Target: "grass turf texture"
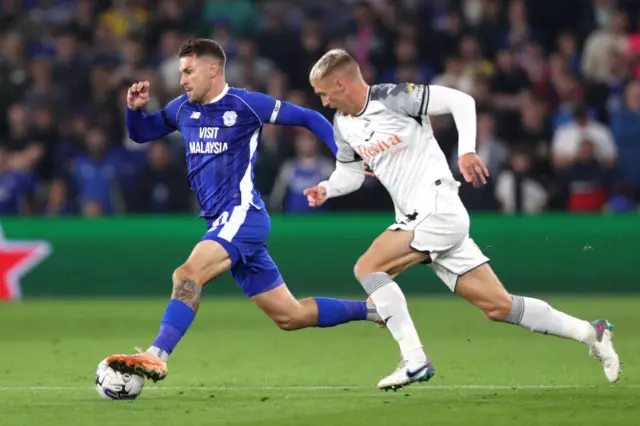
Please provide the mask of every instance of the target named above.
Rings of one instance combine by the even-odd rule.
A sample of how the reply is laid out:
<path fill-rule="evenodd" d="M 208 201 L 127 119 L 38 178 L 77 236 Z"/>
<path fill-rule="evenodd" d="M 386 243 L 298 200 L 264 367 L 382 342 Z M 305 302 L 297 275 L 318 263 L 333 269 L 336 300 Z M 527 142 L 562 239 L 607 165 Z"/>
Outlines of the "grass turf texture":
<path fill-rule="evenodd" d="M 637 361 L 640 343 L 636 333 L 640 326 L 640 298 L 630 297 L 557 297 L 548 299 L 556 308 L 585 319 L 607 318 L 616 325 L 614 341 L 623 362 L 624 373 L 619 383 L 609 385 L 597 360 L 587 357 L 587 347 L 575 342 L 536 334 L 512 325 L 489 323 L 476 309 L 454 296 L 434 299 L 409 297 L 409 305 L 424 344 L 438 371 L 433 381 L 386 393 L 374 388 L 379 379 L 391 373 L 399 359 L 398 348 L 387 330 L 381 330 L 371 323 L 354 323 L 331 329 L 310 329 L 294 332 L 281 332 L 249 301 L 242 299 L 205 299 L 192 328 L 169 360 L 169 378 L 156 384 L 149 382 L 136 401 L 116 402 L 101 400 L 93 388 L 93 374 L 99 361 L 112 353 L 130 353 L 135 345 L 147 347 L 154 338 L 166 301 L 158 300 L 29 301 L 18 304 L 0 305 L 0 423 L 4 426 L 44 424 L 54 426 L 135 424 L 142 425 L 397 425 L 633 425 L 640 419 L 640 368 Z"/>

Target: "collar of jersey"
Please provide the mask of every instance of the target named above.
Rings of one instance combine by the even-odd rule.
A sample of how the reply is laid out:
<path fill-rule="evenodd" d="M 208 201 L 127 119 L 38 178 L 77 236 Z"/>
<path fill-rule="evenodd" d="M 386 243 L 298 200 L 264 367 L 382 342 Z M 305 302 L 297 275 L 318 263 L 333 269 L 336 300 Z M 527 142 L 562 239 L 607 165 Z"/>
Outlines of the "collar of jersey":
<path fill-rule="evenodd" d="M 224 97 L 227 93 L 229 89 L 229 85 L 227 84 L 225 84 L 225 86 L 221 92 L 220 93 L 220 94 L 213 98 L 209 103 L 214 103 L 218 101 Z"/>

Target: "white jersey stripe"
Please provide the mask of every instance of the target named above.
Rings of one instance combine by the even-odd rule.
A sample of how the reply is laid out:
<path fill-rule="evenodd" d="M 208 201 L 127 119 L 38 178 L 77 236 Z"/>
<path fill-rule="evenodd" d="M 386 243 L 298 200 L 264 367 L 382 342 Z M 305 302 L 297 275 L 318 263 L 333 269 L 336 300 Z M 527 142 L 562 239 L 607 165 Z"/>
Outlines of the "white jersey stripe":
<path fill-rule="evenodd" d="M 230 242 L 236 234 L 244 222 L 250 205 L 253 205 L 253 183 L 251 178 L 252 172 L 252 160 L 256 153 L 258 144 L 258 136 L 261 128 L 257 128 L 254 132 L 250 139 L 250 144 L 249 163 L 240 184 L 241 204 L 233 209 L 232 213 L 228 221 L 220 232 L 218 237 Z"/>
<path fill-rule="evenodd" d="M 281 107 L 281 102 L 280 100 L 276 100 L 275 105 L 269 120 L 269 123 L 275 124 L 275 122 Z"/>

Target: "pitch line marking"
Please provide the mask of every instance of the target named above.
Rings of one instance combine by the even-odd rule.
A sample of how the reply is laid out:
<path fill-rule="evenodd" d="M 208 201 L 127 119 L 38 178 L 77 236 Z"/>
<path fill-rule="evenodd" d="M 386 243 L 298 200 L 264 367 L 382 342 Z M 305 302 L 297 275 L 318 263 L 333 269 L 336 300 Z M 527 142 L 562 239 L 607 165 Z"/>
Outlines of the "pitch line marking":
<path fill-rule="evenodd" d="M 352 390 L 374 390 L 376 386 L 182 386 L 174 387 L 150 386 L 143 389 L 147 391 L 262 391 L 318 391 L 325 390 L 329 391 Z M 410 390 L 484 390 L 525 390 L 529 389 L 538 390 L 571 389 L 582 389 L 595 388 L 598 386 L 574 385 L 449 385 L 433 386 L 412 386 Z M 13 386 L 0 387 L 0 392 L 30 392 L 53 391 L 85 391 L 94 390 L 94 387 L 84 386 Z M 638 388 L 640 385 L 624 385 L 621 387 L 632 388 Z"/>

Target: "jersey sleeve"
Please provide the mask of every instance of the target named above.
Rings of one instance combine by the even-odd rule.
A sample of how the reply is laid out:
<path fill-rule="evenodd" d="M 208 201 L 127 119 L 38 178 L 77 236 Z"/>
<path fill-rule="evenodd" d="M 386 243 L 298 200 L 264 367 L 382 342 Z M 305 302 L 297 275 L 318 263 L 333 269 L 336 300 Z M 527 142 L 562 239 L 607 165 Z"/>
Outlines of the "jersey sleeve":
<path fill-rule="evenodd" d="M 256 92 L 246 92 L 243 97 L 244 100 L 251 109 L 255 112 L 259 119 L 264 124 L 275 124 L 281 108 L 282 106 L 282 101 L 274 99 L 270 96 Z"/>
<path fill-rule="evenodd" d="M 178 128 L 178 116 L 180 108 L 187 100 L 187 95 L 181 95 L 168 103 L 161 111 L 162 116 L 164 122 L 167 127 L 177 130 Z"/>
<path fill-rule="evenodd" d="M 159 139 L 173 132 L 178 129 L 178 116 L 180 108 L 186 101 L 187 97 L 184 95 L 173 100 L 164 108 L 151 114 L 144 113 L 142 109 L 132 110 L 127 107 L 125 115 L 125 121 L 130 139 L 138 143 L 142 143 Z"/>
<path fill-rule="evenodd" d="M 402 83 L 400 84 L 384 84 L 372 86 L 370 95 L 372 100 L 376 100 L 384 104 L 387 108 L 400 114 L 412 117 L 420 117 L 426 115 L 427 107 L 429 102 L 430 90 L 428 85 L 409 83 Z"/>
<path fill-rule="evenodd" d="M 267 95 L 255 92 L 247 92 L 244 96 L 244 100 L 251 109 L 255 112 L 262 124 L 266 123 L 289 126 L 298 126 L 303 127 L 312 132 L 315 136 L 326 144 L 334 155 L 337 151 L 333 136 L 333 130 L 331 124 L 318 112 L 305 108 L 300 107 L 291 103 L 274 99 Z"/>
<path fill-rule="evenodd" d="M 334 133 L 334 138 L 337 149 L 336 155 L 336 159 L 338 162 L 347 163 L 362 161 L 361 157 L 351 146 L 348 142 L 342 135 L 336 122 L 334 118 L 334 127 L 333 125 Z"/>

